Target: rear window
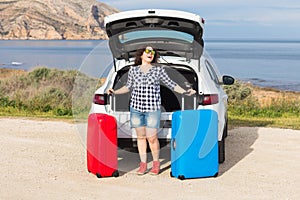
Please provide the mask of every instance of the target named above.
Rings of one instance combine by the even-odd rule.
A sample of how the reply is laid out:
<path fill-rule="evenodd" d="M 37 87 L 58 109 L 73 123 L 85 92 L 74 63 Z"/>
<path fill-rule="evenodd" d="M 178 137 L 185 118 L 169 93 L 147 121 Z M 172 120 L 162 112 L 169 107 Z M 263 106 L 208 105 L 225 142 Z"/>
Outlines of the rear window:
<path fill-rule="evenodd" d="M 210 61 L 205 60 L 207 61 L 204 63 L 206 63 L 206 67 L 209 73 L 212 80 L 217 84 L 220 83 L 218 81 L 218 77 L 212 66 L 209 62 Z"/>
<path fill-rule="evenodd" d="M 190 43 L 194 42 L 192 41 L 194 40 L 192 35 L 185 33 L 177 31 L 171 30 L 164 30 L 158 29 L 160 30 L 141 30 L 130 32 L 129 32 L 119 35 L 119 40 L 121 43 L 125 43 L 131 41 L 140 39 L 153 38 L 158 38 L 156 39 L 162 38 L 166 39 L 166 38 L 183 40 L 184 41 Z"/>

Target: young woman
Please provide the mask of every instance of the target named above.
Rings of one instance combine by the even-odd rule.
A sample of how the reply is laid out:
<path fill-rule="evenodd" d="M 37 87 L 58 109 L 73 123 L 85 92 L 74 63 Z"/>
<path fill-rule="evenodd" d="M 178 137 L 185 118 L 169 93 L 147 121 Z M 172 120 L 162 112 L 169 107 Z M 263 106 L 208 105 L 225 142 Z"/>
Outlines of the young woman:
<path fill-rule="evenodd" d="M 147 142 L 148 140 L 153 160 L 153 166 L 149 173 L 156 175 L 160 173 L 160 163 L 159 158 L 160 146 L 157 135 L 158 130 L 160 123 L 160 115 L 161 113 L 160 108 L 161 104 L 160 89 L 160 81 L 161 81 L 172 90 L 179 93 L 183 93 L 188 92 L 188 95 L 192 95 L 196 93 L 196 91 L 192 89 L 186 91 L 169 78 L 163 67 L 156 66 L 158 55 L 157 51 L 152 46 L 146 46 L 148 47 L 137 50 L 135 60 L 135 65 L 130 68 L 126 85 L 119 89 L 114 91 L 112 88 L 108 89 L 108 93 L 121 94 L 131 91 L 130 112 L 130 120 L 131 128 L 135 128 L 137 136 L 137 143 L 140 159 L 140 165 L 137 174 L 142 175 L 147 172 Z"/>

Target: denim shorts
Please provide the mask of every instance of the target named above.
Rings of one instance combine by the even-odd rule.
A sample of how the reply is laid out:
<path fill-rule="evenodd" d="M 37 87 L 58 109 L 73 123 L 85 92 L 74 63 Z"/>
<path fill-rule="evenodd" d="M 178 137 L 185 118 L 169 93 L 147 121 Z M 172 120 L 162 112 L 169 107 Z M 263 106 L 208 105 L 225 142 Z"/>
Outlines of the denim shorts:
<path fill-rule="evenodd" d="M 131 128 L 134 128 L 141 127 L 145 126 L 149 128 L 159 128 L 160 126 L 160 119 L 161 111 L 159 110 L 151 112 L 141 112 L 131 107 L 130 108 L 130 120 Z"/>

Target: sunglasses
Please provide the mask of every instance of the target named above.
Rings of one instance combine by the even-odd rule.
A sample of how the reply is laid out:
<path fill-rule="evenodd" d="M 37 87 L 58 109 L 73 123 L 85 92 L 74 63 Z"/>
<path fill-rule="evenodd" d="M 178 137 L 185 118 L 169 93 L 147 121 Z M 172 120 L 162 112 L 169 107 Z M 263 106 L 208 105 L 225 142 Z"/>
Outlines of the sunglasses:
<path fill-rule="evenodd" d="M 148 54 L 148 53 L 152 53 L 150 54 L 155 55 L 155 50 L 145 49 L 145 51 L 144 52 Z"/>

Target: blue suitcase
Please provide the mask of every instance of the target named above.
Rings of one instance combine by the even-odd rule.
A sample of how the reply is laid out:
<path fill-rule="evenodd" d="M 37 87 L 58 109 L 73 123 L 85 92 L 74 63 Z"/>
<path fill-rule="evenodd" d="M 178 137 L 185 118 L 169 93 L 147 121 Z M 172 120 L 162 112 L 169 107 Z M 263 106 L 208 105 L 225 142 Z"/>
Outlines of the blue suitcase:
<path fill-rule="evenodd" d="M 176 177 L 180 179 L 191 178 L 212 177 L 216 177 L 218 174 L 219 163 L 218 162 L 218 116 L 215 111 L 206 109 L 208 110 L 189 110 L 177 111 L 173 113 L 172 118 L 171 153 L 171 176 Z"/>

